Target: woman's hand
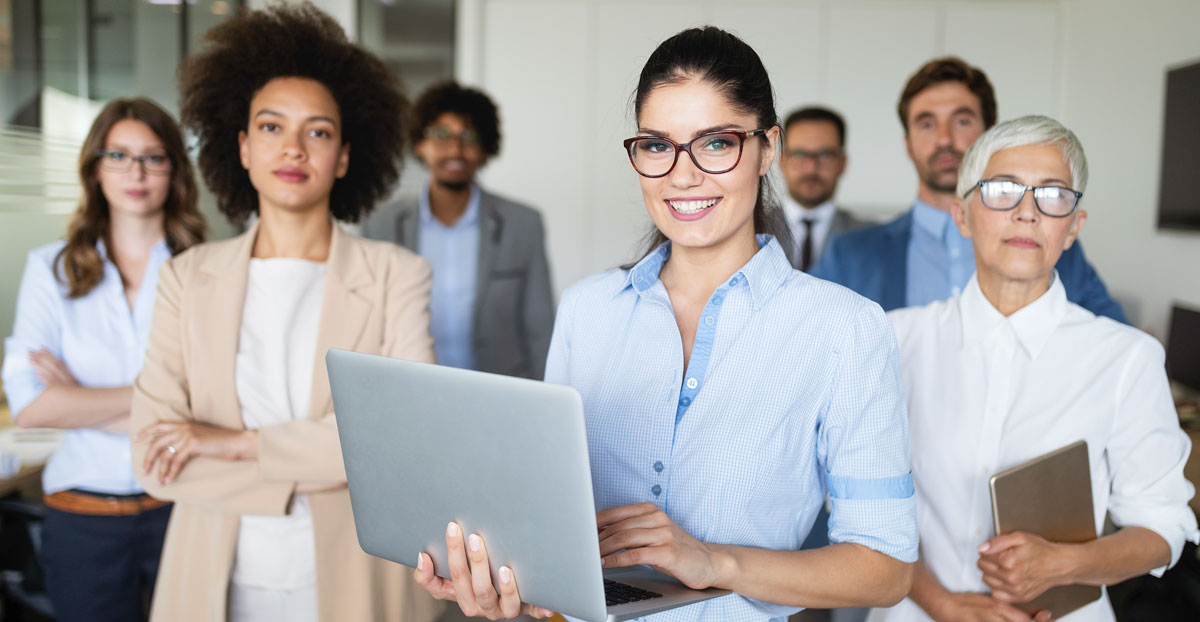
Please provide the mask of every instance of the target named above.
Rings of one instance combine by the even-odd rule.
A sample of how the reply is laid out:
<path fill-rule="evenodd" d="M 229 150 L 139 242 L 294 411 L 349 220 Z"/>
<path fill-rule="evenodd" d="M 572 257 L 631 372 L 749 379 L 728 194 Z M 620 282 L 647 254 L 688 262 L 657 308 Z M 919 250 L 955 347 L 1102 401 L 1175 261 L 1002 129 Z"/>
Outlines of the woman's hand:
<path fill-rule="evenodd" d="M 56 386 L 78 387 L 79 383 L 64 363 L 48 350 L 42 349 L 28 353 L 29 360 L 33 367 L 36 375 L 40 382 L 48 388 Z"/>
<path fill-rule="evenodd" d="M 510 568 L 503 566 L 499 569 L 499 594 L 494 587 L 486 548 L 480 536 L 471 534 L 465 547 L 460 526 L 453 521 L 447 526 L 446 539 L 450 580 L 436 576 L 431 557 L 423 552 L 419 554 L 417 568 L 414 572 L 414 578 L 419 585 L 437 599 L 457 602 L 463 613 L 469 617 L 486 617 L 492 621 L 514 618 L 520 615 L 528 615 L 540 619 L 555 615 L 551 611 L 521 602 L 515 579 Z"/>
<path fill-rule="evenodd" d="M 659 571 L 674 577 L 692 589 L 704 589 L 718 584 L 720 575 L 718 554 L 713 547 L 695 539 L 652 503 L 644 503 L 607 509 L 597 513 L 597 522 L 600 529 L 599 538 L 602 567 L 611 568 L 638 565 L 648 565 Z"/>
<path fill-rule="evenodd" d="M 1068 573 L 1068 556 L 1063 545 L 1050 542 L 1039 536 L 1023 532 L 1015 532 L 992 538 L 980 547 L 980 557 L 976 565 L 983 571 L 983 580 L 992 590 L 992 596 L 997 600 L 1008 603 L 1020 603 L 1029 602 L 1052 587 L 1072 583 Z"/>
<path fill-rule="evenodd" d="M 158 423 L 146 427 L 135 436 L 134 442 L 145 442 L 149 444 L 142 466 L 144 473 L 152 473 L 157 465 L 160 484 L 165 485 L 174 481 L 185 464 L 193 457 L 202 456 L 225 460 L 251 459 L 257 456 L 257 430 L 235 430 L 194 423 Z"/>
<path fill-rule="evenodd" d="M 1038 616 L 1032 617 L 1020 610 L 1006 603 L 1001 602 L 986 594 L 968 593 L 949 593 L 943 603 L 935 619 L 941 622 L 1048 622 L 1051 618 L 1048 611 L 1039 612 Z"/>

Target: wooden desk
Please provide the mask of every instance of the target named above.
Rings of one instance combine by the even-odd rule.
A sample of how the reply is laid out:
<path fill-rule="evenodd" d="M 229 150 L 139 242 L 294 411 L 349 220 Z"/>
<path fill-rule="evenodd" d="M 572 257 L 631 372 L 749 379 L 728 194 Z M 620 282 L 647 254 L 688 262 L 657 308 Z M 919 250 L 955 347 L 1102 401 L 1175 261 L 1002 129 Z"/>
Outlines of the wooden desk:
<path fill-rule="evenodd" d="M 1186 431 L 1191 441 L 1191 452 L 1184 468 L 1184 474 L 1187 480 L 1196 488 L 1197 492 L 1188 503 L 1195 513 L 1200 517 L 1200 429 L 1193 427 L 1189 427 Z"/>

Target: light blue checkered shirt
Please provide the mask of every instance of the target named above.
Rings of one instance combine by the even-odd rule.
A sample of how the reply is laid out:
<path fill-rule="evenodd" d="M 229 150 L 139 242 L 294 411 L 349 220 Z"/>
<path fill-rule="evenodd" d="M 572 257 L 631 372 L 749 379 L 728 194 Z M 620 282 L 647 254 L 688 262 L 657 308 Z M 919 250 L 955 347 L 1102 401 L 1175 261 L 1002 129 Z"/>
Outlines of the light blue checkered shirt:
<path fill-rule="evenodd" d="M 583 397 L 596 507 L 600 509 L 650 501 L 700 541 L 782 550 L 799 550 L 828 491 L 833 499 L 829 533 L 831 542 L 855 542 L 909 563 L 917 559 L 916 507 L 909 462 L 907 416 L 898 372 L 896 341 L 880 306 L 846 289 L 793 270 L 779 244 L 769 236 L 759 236 L 760 251 L 712 295 L 702 312 L 689 366 L 684 370 L 680 336 L 668 294 L 658 276 L 671 251 L 666 242 L 629 270 L 614 270 L 582 280 L 563 293 L 546 367 L 546 381 L 574 386 Z M 694 620 L 728 621 L 782 619 L 798 609 L 732 595 L 652 616 L 655 621 Z"/>

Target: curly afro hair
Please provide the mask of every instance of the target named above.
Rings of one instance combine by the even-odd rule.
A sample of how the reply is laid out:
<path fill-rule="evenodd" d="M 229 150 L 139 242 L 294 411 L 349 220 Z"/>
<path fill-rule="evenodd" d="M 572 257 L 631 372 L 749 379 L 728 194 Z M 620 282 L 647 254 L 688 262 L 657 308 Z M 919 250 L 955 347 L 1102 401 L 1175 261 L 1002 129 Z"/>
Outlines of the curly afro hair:
<path fill-rule="evenodd" d="M 337 103 L 342 121 L 342 141 L 353 146 L 347 174 L 334 183 L 329 206 L 334 219 L 356 223 L 384 197 L 398 178 L 407 134 L 405 122 L 409 106 L 399 79 L 375 56 L 349 41 L 334 19 L 307 3 L 298 6 L 277 5 L 261 11 L 244 11 L 211 29 L 205 36 L 205 46 L 199 53 L 185 60 L 180 71 L 182 124 L 197 136 L 199 145 L 198 164 L 205 181 L 217 198 L 220 210 L 235 224 L 258 212 L 259 198 L 239 158 L 238 132 L 248 129 L 250 101 L 265 84 L 278 77 L 306 77 L 325 85 Z"/>
<path fill-rule="evenodd" d="M 489 159 L 499 154 L 501 137 L 499 127 L 500 123 L 497 108 L 493 101 L 482 91 L 459 85 L 456 81 L 449 80 L 433 85 L 420 95 L 415 104 L 413 112 L 414 121 L 410 129 L 410 139 L 414 145 L 424 139 L 424 133 L 443 113 L 451 113 L 463 118 L 465 124 L 478 134 L 483 152 Z"/>

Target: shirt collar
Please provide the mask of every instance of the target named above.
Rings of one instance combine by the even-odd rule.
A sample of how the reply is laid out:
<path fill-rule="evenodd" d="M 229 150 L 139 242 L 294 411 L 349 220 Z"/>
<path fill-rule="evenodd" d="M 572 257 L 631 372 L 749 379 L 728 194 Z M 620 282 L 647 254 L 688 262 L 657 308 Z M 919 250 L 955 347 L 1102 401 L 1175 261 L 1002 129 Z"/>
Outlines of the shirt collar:
<path fill-rule="evenodd" d="M 920 227 L 939 241 L 945 241 L 947 230 L 954 225 L 949 213 L 934 207 L 917 198 L 914 204 L 913 213 L 913 219 L 916 225 Z"/>
<path fill-rule="evenodd" d="M 812 209 L 806 208 L 786 193 L 784 193 L 782 207 L 787 221 L 797 227 L 803 219 L 811 219 L 819 222 L 832 218 L 836 209 L 835 202 L 831 199 L 826 201 Z"/>
<path fill-rule="evenodd" d="M 466 209 L 461 217 L 452 226 L 447 227 L 432 215 L 429 199 L 429 184 L 425 182 L 418 197 L 420 220 L 423 225 L 430 225 L 435 223 L 447 228 L 467 227 L 475 225 L 479 219 L 481 193 L 478 184 L 471 183 L 471 190 Z"/>
<path fill-rule="evenodd" d="M 749 286 L 754 309 L 758 309 L 771 297 L 791 274 L 793 269 L 782 248 L 773 236 L 759 233 L 756 237 L 760 249 L 723 287 L 735 287 L 744 281 Z M 659 275 L 671 252 L 671 243 L 667 241 L 658 246 L 629 270 L 622 291 L 631 286 L 639 296 L 644 295 L 659 282 Z"/>
<path fill-rule="evenodd" d="M 1031 359 L 1036 359 L 1065 316 L 1068 306 L 1065 290 L 1056 271 L 1051 274 L 1051 282 L 1048 290 L 1032 302 L 1007 317 L 1003 316 L 982 293 L 976 274 L 972 276 L 958 302 L 962 319 L 962 346 L 967 347 L 986 343 L 993 333 L 1002 326 L 1008 326 Z"/>

